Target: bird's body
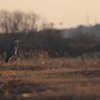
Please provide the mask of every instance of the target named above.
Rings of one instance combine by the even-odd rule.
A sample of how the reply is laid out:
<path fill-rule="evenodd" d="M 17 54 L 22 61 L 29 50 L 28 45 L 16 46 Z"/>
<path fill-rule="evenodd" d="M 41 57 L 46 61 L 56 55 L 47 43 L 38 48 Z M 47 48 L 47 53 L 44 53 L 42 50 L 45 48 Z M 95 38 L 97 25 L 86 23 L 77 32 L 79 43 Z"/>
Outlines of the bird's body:
<path fill-rule="evenodd" d="M 22 40 L 15 39 L 14 40 L 7 52 L 7 56 L 6 57 L 5 62 L 9 62 L 8 61 L 14 54 L 16 54 L 19 46 L 19 43 L 17 43 L 21 41 Z"/>

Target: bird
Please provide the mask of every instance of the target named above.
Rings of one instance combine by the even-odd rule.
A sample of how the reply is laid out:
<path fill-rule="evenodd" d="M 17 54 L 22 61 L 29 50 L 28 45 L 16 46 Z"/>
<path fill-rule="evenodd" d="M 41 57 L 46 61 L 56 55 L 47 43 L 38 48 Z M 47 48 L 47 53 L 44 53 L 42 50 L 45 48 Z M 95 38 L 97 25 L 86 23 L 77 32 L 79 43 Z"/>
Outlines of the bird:
<path fill-rule="evenodd" d="M 23 40 L 15 39 L 14 39 L 7 52 L 6 53 L 6 57 L 5 62 L 6 62 L 10 61 L 8 60 L 11 59 L 12 56 L 16 54 L 19 46 L 19 42 Z"/>

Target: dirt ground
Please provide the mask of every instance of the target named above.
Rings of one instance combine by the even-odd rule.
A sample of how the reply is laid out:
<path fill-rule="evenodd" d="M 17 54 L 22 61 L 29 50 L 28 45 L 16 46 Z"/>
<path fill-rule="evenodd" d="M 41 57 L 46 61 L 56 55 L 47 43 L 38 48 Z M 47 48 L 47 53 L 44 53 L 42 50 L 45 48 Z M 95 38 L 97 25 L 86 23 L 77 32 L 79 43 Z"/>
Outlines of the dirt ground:
<path fill-rule="evenodd" d="M 100 58 L 87 58 L 83 59 L 79 57 L 73 59 L 69 58 L 65 58 L 47 59 L 35 59 L 37 60 L 32 59 L 28 59 L 21 61 L 23 60 L 19 59 L 16 62 L 18 63 L 12 63 L 11 65 L 9 61 L 6 65 L 6 63 L 2 61 L 0 63 L 0 100 L 100 100 Z"/>

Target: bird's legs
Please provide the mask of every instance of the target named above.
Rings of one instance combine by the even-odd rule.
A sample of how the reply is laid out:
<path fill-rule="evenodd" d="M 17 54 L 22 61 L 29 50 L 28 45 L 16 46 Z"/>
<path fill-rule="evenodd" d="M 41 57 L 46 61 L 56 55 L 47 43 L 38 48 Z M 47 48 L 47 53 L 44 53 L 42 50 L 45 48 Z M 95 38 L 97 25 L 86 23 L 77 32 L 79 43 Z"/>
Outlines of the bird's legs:
<path fill-rule="evenodd" d="M 14 57 L 10 58 L 10 66 L 13 66 L 14 64 L 14 58 L 12 58 Z"/>

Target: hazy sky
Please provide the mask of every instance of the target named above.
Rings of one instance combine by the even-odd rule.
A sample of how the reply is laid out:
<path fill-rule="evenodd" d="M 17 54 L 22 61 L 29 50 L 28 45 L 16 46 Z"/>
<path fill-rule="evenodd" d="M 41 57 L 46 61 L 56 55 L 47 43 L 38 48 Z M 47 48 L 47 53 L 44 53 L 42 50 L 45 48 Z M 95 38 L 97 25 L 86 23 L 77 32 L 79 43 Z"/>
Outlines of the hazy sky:
<path fill-rule="evenodd" d="M 48 21 L 46 22 L 48 22 L 52 23 L 51 22 L 55 23 L 55 27 L 60 27 L 59 24 L 61 21 L 63 24 L 63 28 L 75 27 L 79 25 L 87 25 L 87 20 L 88 18 L 88 23 L 92 25 L 94 25 L 96 23 L 100 23 L 100 0 L 0 0 L 0 10 L 5 9 L 9 11 L 19 10 L 27 12 L 28 11 L 34 11 L 35 13 L 40 15 Z"/>

